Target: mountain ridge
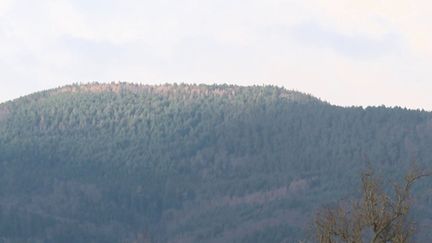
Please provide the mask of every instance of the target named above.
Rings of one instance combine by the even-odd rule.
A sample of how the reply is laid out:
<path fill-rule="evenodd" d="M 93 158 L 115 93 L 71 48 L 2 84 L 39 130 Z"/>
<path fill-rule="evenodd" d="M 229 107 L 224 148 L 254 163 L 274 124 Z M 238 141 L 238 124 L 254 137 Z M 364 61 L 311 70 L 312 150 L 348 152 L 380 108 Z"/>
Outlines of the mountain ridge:
<path fill-rule="evenodd" d="M 345 105 L 336 105 L 315 96 L 311 94 L 279 86 L 262 84 L 264 85 L 256 85 L 246 86 L 230 84 L 200 84 L 178 83 L 148 84 L 125 82 L 114 82 L 108 83 L 90 82 L 88 83 L 76 83 L 31 93 L 17 98 L 0 103 L 0 106 L 9 103 L 17 102 L 24 99 L 39 97 L 43 97 L 63 93 L 92 92 L 111 92 L 119 94 L 120 91 L 138 93 L 158 93 L 168 95 L 180 90 L 178 89 L 185 88 L 191 89 L 189 92 L 194 92 L 199 95 L 211 95 L 208 93 L 200 93 L 200 90 L 210 89 L 214 92 L 211 94 L 224 95 L 223 93 L 218 93 L 227 88 L 231 89 L 231 95 L 235 95 L 235 91 L 243 88 L 250 89 L 275 89 L 279 91 L 282 98 L 286 98 L 301 97 L 305 100 L 320 102 L 343 108 L 363 108 L 361 109 L 384 107 L 382 108 L 397 109 L 425 112 L 432 112 L 421 108 L 410 108 L 399 106 L 371 105 L 369 106 Z"/>
<path fill-rule="evenodd" d="M 387 181 L 394 179 L 403 173 L 413 159 L 426 166 L 432 164 L 432 113 L 399 108 L 371 107 L 367 108 L 334 106 L 310 96 L 276 87 L 250 87 L 210 85 L 181 85 L 137 86 L 127 84 L 105 85 L 95 84 L 84 86 L 74 85 L 43 92 L 0 105 L 0 194 L 0 235 L 13 242 L 149 242 L 288 242 L 307 238 L 307 224 L 321 205 L 356 196 L 359 180 L 358 176 L 369 160 Z M 422 223 L 432 218 L 430 182 L 418 186 L 420 205 L 415 213 Z M 423 232 L 423 240 L 431 236 Z"/>
<path fill-rule="evenodd" d="M 213 95 L 231 97 L 235 96 L 238 91 L 242 89 L 272 89 L 277 92 L 281 98 L 293 99 L 296 97 L 301 97 L 306 100 L 313 100 L 327 103 L 309 94 L 303 93 L 299 91 L 284 89 L 286 88 L 270 85 L 263 85 L 243 86 L 227 84 L 188 84 L 184 83 L 146 84 L 123 82 L 102 83 L 94 82 L 95 83 L 73 84 L 36 92 L 8 101 L 3 102 L 2 104 L 39 97 L 44 97 L 64 93 L 77 93 L 82 92 L 97 93 L 110 92 L 118 94 L 125 92 L 155 94 L 168 95 L 176 93 L 182 93 L 186 95 L 195 94 L 193 95 L 204 97 Z"/>

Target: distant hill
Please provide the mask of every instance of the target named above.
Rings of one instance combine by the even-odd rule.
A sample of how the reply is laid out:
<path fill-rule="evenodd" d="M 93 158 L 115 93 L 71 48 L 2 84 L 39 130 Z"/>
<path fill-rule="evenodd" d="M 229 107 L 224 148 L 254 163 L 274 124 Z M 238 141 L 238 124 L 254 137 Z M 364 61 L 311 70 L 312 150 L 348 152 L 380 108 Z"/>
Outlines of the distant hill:
<path fill-rule="evenodd" d="M 243 87 L 228 85 L 139 85 L 124 83 L 72 85 L 37 93 L 0 105 L 0 242 L 248 242 L 295 242 L 308 237 L 308 226 L 317 207 L 358 195 L 359 173 L 370 163 L 387 181 L 404 173 L 411 161 L 432 167 L 432 113 L 398 108 L 373 107 L 369 108 L 354 107 L 344 108 L 329 104 L 309 95 L 272 86 Z M 416 207 L 413 217 L 419 221 L 419 237 L 432 238 L 428 230 L 432 221 L 432 207 L 431 180 L 425 180 L 416 187 Z"/>

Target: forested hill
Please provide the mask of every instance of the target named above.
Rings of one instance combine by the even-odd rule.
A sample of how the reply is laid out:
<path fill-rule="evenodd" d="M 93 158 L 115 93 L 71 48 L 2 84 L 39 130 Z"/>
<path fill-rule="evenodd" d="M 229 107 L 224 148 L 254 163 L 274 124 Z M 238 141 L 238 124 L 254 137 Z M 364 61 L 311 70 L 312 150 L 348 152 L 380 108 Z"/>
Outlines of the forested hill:
<path fill-rule="evenodd" d="M 331 105 L 309 95 L 270 86 L 245 87 L 225 85 L 161 85 L 155 86 L 119 83 L 103 84 L 73 85 L 34 94 L 0 105 L 0 242 L 255 242 L 295 242 L 308 236 L 308 225 L 315 209 L 320 206 L 357 195 L 360 171 L 370 164 L 387 180 L 404 173 L 410 162 L 414 160 L 421 164 L 432 165 L 432 113 L 398 108 L 344 108 Z M 414 216 L 419 222 L 419 236 L 426 238 L 432 221 L 432 183 L 426 179 L 416 187 L 416 207 Z"/>

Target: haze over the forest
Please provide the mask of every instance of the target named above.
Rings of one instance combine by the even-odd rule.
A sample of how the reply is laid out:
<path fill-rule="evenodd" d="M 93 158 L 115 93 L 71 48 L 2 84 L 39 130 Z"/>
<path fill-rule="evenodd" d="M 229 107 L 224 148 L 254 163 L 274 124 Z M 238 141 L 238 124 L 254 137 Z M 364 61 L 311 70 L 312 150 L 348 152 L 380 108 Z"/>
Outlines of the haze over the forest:
<path fill-rule="evenodd" d="M 0 237 L 7 242 L 45 242 L 49 243 L 82 242 L 220 242 L 275 243 L 310 239 L 309 227 L 316 209 L 339 201 L 357 197 L 361 171 L 371 164 L 383 181 L 393 181 L 401 178 L 414 159 L 423 167 L 432 163 L 432 113 L 398 108 L 344 108 L 332 105 L 309 95 L 272 86 L 246 87 L 223 85 L 161 85 L 155 86 L 120 83 L 108 84 L 72 85 L 34 94 L 0 105 Z M 414 188 L 415 201 L 412 217 L 417 224 L 416 239 L 422 242 L 432 238 L 431 231 L 432 207 L 431 180 L 424 180 Z"/>
<path fill-rule="evenodd" d="M 202 1 L 188 0 L 182 1 L 164 0 L 160 1 L 68 0 L 49 1 L 1 0 L 0 5 L 0 55 L 1 77 L 0 102 L 12 99 L 27 94 L 76 82 L 98 82 L 124 81 L 144 83 L 186 82 L 191 83 L 225 83 L 241 85 L 271 84 L 312 94 L 337 105 L 376 105 L 397 106 L 432 110 L 431 82 L 432 64 L 431 2 L 422 0 L 405 1 L 399 0 L 349 0 L 237 0 Z"/>

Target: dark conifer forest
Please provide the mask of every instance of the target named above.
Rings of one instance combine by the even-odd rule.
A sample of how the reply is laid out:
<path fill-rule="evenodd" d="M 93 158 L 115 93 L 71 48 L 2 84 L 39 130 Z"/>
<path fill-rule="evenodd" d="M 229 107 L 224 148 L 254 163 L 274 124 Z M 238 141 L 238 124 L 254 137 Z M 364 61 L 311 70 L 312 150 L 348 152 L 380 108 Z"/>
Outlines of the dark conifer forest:
<path fill-rule="evenodd" d="M 159 243 L 224 242 L 296 242 L 310 239 L 313 214 L 321 207 L 359 196 L 360 172 L 371 165 L 384 182 L 396 181 L 403 176 L 413 161 L 425 168 L 432 168 L 432 113 L 424 111 L 381 107 L 343 107 L 335 106 L 309 95 L 272 86 L 192 85 L 181 84 L 159 85 L 142 85 L 123 83 L 102 84 L 95 83 L 83 85 L 76 84 L 33 94 L 0 105 L 0 242 L 42 242 L 51 243 L 74 242 L 153 242 Z M 412 217 L 417 223 L 416 240 L 432 239 L 432 179 L 425 178 L 412 189 L 414 194 Z"/>

